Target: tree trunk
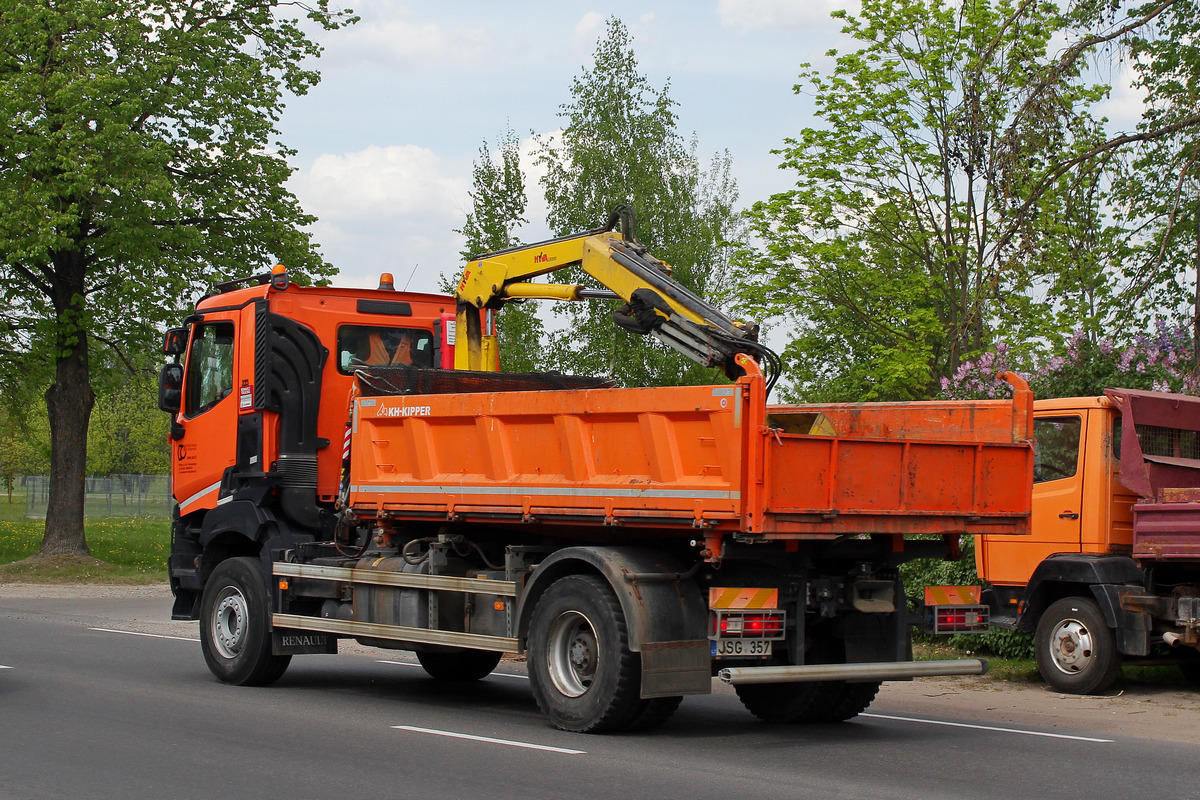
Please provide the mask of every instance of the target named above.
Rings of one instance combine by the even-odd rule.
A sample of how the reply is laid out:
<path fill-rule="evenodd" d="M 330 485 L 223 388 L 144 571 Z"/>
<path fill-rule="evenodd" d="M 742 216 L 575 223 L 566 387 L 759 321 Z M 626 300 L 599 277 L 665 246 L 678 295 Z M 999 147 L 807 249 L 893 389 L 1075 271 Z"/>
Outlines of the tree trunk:
<path fill-rule="evenodd" d="M 84 510 L 87 432 L 94 396 L 89 382 L 85 347 L 75 347 L 67 357 L 61 357 L 57 363 L 56 380 L 46 392 L 51 438 L 50 480 L 45 532 L 38 556 L 45 556 L 61 554 L 90 555 L 84 532 Z"/>
<path fill-rule="evenodd" d="M 45 531 L 38 557 L 65 554 L 90 556 L 84 534 L 84 510 L 87 433 L 95 397 L 90 385 L 87 336 L 79 321 L 84 318 L 84 260 L 75 252 L 55 253 L 55 308 L 58 326 L 57 343 L 58 354 L 55 381 L 45 393 L 49 420 L 51 445 L 50 480 Z"/>

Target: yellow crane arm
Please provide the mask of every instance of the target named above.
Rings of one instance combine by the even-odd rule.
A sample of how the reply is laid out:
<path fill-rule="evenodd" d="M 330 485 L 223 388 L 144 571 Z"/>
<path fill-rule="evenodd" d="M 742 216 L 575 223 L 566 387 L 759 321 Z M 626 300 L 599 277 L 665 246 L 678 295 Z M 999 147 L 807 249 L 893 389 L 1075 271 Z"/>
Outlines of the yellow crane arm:
<path fill-rule="evenodd" d="M 479 310 L 496 311 L 508 300 L 529 298 L 572 301 L 593 298 L 617 298 L 626 303 L 614 312 L 614 323 L 634 332 L 652 335 L 703 366 L 721 366 L 731 378 L 743 372 L 733 359 L 740 353 L 759 359 L 775 355 L 757 342 L 758 325 L 735 321 L 672 278 L 670 266 L 649 255 L 633 234 L 633 216 L 628 207 L 620 206 L 610 215 L 607 227 L 585 233 L 489 253 L 469 262 L 456 289 L 457 313 L 456 368 L 486 370 L 495 368 L 495 337 L 482 322 Z M 578 265 L 605 289 L 596 289 L 575 285 L 531 283 L 532 278 Z"/>

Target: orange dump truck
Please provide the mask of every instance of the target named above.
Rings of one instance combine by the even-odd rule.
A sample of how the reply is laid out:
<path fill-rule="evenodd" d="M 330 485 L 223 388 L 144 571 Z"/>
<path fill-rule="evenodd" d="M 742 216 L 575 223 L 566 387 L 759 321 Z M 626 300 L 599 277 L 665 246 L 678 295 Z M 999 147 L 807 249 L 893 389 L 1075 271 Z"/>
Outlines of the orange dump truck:
<path fill-rule="evenodd" d="M 979 576 L 991 585 L 984 593 L 994 625 L 1034 633 L 1038 669 L 1052 687 L 1070 693 L 1101 693 L 1113 683 L 1123 662 L 1178 660 L 1188 677 L 1200 678 L 1200 397 L 1115 388 L 1101 396 L 1036 400 L 1033 420 L 1037 444 L 1030 537 L 979 537 L 976 553 Z"/>
<path fill-rule="evenodd" d="M 535 293 L 516 273 L 490 281 L 492 298 L 460 289 L 459 298 L 295 286 L 281 272 L 246 287 L 234 283 L 201 301 L 185 326 L 169 333 L 159 403 L 174 416 L 177 509 L 170 566 L 177 618 L 200 618 L 204 658 L 221 681 L 262 685 L 279 679 L 294 654 L 335 653 L 340 639 L 413 652 L 437 680 L 474 680 L 488 675 L 506 652 L 526 655 L 535 700 L 554 726 L 575 731 L 646 729 L 665 721 L 685 695 L 710 692 L 714 676 L 733 684 L 748 710 L 771 722 L 845 720 L 868 706 L 882 680 L 980 671 L 981 661 L 912 663 L 909 633 L 914 620 L 897 572 L 906 559 L 952 554 L 961 535 L 1026 533 L 1029 508 L 1031 399 L 1018 377 L 1013 401 L 821 406 L 769 405 L 751 327 L 721 320 L 714 334 L 702 303 L 671 285 L 668 271 L 610 228 L 584 237 L 601 259 L 627 256 L 651 272 L 619 291 L 630 324 L 666 336 L 737 377 L 708 387 L 615 388 L 605 380 L 452 368 L 469 356 L 489 364 L 496 305 Z M 579 249 L 584 240 L 537 244 L 524 255 L 539 266 Z M 368 346 L 402 334 L 413 341 L 407 349 Z"/>

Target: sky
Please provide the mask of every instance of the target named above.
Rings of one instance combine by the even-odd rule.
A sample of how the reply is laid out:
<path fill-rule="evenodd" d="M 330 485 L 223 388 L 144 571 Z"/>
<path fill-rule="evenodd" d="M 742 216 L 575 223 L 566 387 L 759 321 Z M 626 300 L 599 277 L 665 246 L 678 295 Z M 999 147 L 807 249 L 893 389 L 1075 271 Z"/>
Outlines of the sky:
<path fill-rule="evenodd" d="M 641 74 L 676 101 L 680 135 L 697 138 L 699 156 L 705 165 L 714 154 L 728 149 L 743 208 L 789 187 L 789 178 L 772 152 L 813 122 L 811 97 L 794 91 L 803 62 L 829 66 L 826 50 L 857 50 L 828 14 L 854 0 L 611 0 L 602 6 L 581 2 L 446 0 L 436 3 L 358 0 L 359 24 L 338 31 L 313 34 L 325 51 L 315 65 L 323 80 L 305 96 L 289 98 L 280 125 L 281 141 L 298 152 L 290 161 L 297 170 L 288 185 L 308 211 L 320 219 L 311 229 L 324 257 L 340 270 L 335 285 L 374 287 L 381 272 L 392 272 L 398 289 L 439 292 L 439 276 L 461 274 L 462 227 L 470 207 L 472 165 L 485 141 L 494 146 L 509 127 L 521 137 L 529 199 L 528 224 L 516 233 L 526 243 L 549 237 L 538 178 L 530 156 L 537 141 L 559 128 L 561 106 L 569 102 L 571 81 L 590 65 L 608 15 L 619 17 L 629 30 Z M 1137 99 L 1126 88 L 1116 90 L 1108 112 L 1118 117 Z M 595 209 L 598 225 L 610 209 Z"/>
<path fill-rule="evenodd" d="M 811 101 L 793 93 L 802 62 L 818 60 L 839 36 L 840 24 L 828 16 L 843 0 L 721 0 L 590 4 L 585 2 L 470 2 L 408 3 L 391 0 L 360 0 L 354 9 L 362 21 L 347 29 L 315 36 L 326 50 L 316 63 L 323 81 L 305 96 L 289 98 L 280 126 L 282 142 L 299 152 L 290 161 L 297 170 L 288 186 L 319 222 L 311 229 L 325 258 L 340 270 L 338 285 L 375 286 L 382 271 L 394 273 L 398 288 L 438 292 L 439 275 L 461 273 L 462 227 L 470 207 L 472 166 L 485 140 L 494 146 L 509 127 L 522 139 L 531 223 L 517 233 L 526 242 L 548 238 L 541 192 L 530 156 L 536 140 L 560 128 L 560 106 L 569 102 L 571 81 L 590 65 L 608 15 L 616 15 L 629 29 L 640 72 L 677 102 L 678 130 L 685 138 L 696 136 L 701 163 L 728 149 L 743 206 L 789 187 L 772 151 L 811 122 Z M 611 209 L 595 209 L 598 226 Z"/>

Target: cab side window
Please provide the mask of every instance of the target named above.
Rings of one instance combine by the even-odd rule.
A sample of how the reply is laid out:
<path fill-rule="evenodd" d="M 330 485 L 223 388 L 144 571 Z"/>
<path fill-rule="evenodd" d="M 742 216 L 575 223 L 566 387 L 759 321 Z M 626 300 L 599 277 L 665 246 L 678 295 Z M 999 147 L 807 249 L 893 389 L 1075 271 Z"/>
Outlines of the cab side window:
<path fill-rule="evenodd" d="M 1078 470 L 1082 422 L 1080 416 L 1065 416 L 1061 417 L 1042 417 L 1034 419 L 1035 449 L 1034 482 L 1038 483 L 1073 477 Z"/>
<path fill-rule="evenodd" d="M 218 322 L 198 325 L 195 330 L 188 355 L 185 396 L 185 414 L 190 417 L 203 413 L 216 405 L 233 391 L 234 327 L 231 322 Z"/>

